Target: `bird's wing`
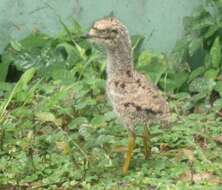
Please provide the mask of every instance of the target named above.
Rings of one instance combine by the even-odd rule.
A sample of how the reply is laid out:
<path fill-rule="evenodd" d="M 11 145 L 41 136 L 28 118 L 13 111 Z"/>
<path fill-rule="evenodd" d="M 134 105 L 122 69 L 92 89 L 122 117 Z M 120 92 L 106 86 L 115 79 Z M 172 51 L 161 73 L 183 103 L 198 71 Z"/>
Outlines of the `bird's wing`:
<path fill-rule="evenodd" d="M 124 101 L 125 106 L 132 106 L 136 108 L 136 110 L 140 111 L 146 111 L 147 113 L 156 114 L 160 114 L 164 113 L 169 112 L 169 108 L 167 103 L 165 99 L 162 96 L 160 90 L 149 81 L 147 80 L 145 76 L 140 74 L 136 74 L 135 79 L 133 82 L 129 83 L 126 84 L 127 96 L 127 97 Z"/>

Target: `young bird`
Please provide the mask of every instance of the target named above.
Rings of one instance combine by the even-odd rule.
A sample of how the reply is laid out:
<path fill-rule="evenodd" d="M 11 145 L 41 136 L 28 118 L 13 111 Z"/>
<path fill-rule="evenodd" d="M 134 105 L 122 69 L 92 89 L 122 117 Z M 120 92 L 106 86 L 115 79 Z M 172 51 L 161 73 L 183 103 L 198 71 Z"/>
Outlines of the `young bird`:
<path fill-rule="evenodd" d="M 149 133 L 147 126 L 151 123 L 158 121 L 168 123 L 170 114 L 169 108 L 168 104 L 161 94 L 157 87 L 153 85 L 151 81 L 147 80 L 145 76 L 135 71 L 133 64 L 133 55 L 131 43 L 127 28 L 117 19 L 113 17 L 110 17 L 99 20 L 94 23 L 86 37 L 99 44 L 105 47 L 107 52 L 107 62 L 106 71 L 107 73 L 106 90 L 108 97 L 112 105 L 114 111 L 118 117 L 122 122 L 124 127 L 128 130 L 128 145 L 123 166 L 123 173 L 127 173 L 135 145 L 135 139 L 136 137 L 134 127 L 138 124 L 143 124 L 144 127 L 143 138 L 145 159 L 149 157 L 151 152 L 150 150 Z"/>

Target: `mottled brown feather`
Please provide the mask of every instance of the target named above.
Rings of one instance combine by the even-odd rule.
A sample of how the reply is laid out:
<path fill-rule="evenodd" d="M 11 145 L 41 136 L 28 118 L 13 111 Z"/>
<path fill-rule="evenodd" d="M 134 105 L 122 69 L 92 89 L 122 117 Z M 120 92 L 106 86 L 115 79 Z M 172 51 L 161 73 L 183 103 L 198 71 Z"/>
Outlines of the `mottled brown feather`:
<path fill-rule="evenodd" d="M 162 97 L 161 93 L 157 87 L 153 85 L 151 81 L 147 80 L 145 76 L 136 72 L 137 71 L 132 71 L 130 77 L 128 74 L 119 76 L 114 78 L 115 79 L 110 78 L 108 79 L 107 88 L 107 93 L 111 101 L 115 111 L 119 116 L 123 120 L 128 123 L 133 124 L 142 122 L 143 123 L 150 123 L 160 121 L 168 122 L 169 118 L 169 113 L 170 113 L 168 104 L 164 98 Z M 121 85 L 115 85 L 116 83 Z"/>
<path fill-rule="evenodd" d="M 123 123 L 125 127 L 132 129 L 136 123 L 150 123 L 159 121 L 168 122 L 170 114 L 169 107 L 167 102 L 161 94 L 160 90 L 149 80 L 147 80 L 145 76 L 136 72 L 133 66 L 132 48 L 130 38 L 126 27 L 118 20 L 114 18 L 108 18 L 97 21 L 91 29 L 89 33 L 93 38 L 93 41 L 104 46 L 107 50 L 107 83 L 106 88 L 107 94 L 109 99 L 112 104 L 114 111 L 118 116 Z M 111 31 L 115 30 L 115 32 Z"/>

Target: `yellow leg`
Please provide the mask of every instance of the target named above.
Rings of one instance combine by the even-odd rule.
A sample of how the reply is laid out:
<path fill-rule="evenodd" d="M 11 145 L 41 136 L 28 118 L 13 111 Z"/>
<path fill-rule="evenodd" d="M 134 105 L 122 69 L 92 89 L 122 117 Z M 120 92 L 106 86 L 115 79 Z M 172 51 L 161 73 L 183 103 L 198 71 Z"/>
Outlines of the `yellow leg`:
<path fill-rule="evenodd" d="M 134 132 L 130 130 L 128 130 L 128 144 L 127 151 L 126 153 L 124 162 L 123 167 L 122 169 L 124 174 L 128 173 L 128 169 L 129 167 L 130 161 L 133 155 L 133 151 L 135 146 L 135 139 L 136 137 Z"/>
<path fill-rule="evenodd" d="M 151 153 L 151 148 L 150 135 L 149 128 L 148 130 L 147 126 L 144 126 L 143 138 L 144 148 L 144 153 L 145 159 L 148 159 L 150 157 Z"/>

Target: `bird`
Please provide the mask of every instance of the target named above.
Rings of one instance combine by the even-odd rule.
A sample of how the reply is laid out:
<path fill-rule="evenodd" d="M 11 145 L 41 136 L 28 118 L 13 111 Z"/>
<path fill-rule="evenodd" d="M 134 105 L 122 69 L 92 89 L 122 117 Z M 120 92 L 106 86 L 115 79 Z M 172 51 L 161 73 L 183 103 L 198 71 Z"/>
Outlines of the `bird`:
<path fill-rule="evenodd" d="M 135 127 L 143 125 L 143 132 L 142 136 L 144 145 L 144 154 L 146 159 L 150 157 L 151 151 L 149 127 L 152 123 L 160 122 L 163 124 L 168 124 L 170 120 L 170 110 L 169 105 L 159 89 L 145 76 L 135 70 L 133 60 L 133 51 L 129 33 L 127 28 L 120 20 L 115 17 L 105 17 L 94 22 L 89 31 L 85 36 L 89 40 L 102 46 L 106 49 L 107 60 L 106 63 L 106 93 L 110 102 L 114 112 L 127 130 L 128 132 L 128 143 L 124 159 L 122 170 L 124 174 L 128 173 L 130 162 L 133 156 L 133 152 L 135 147 L 136 133 Z"/>

